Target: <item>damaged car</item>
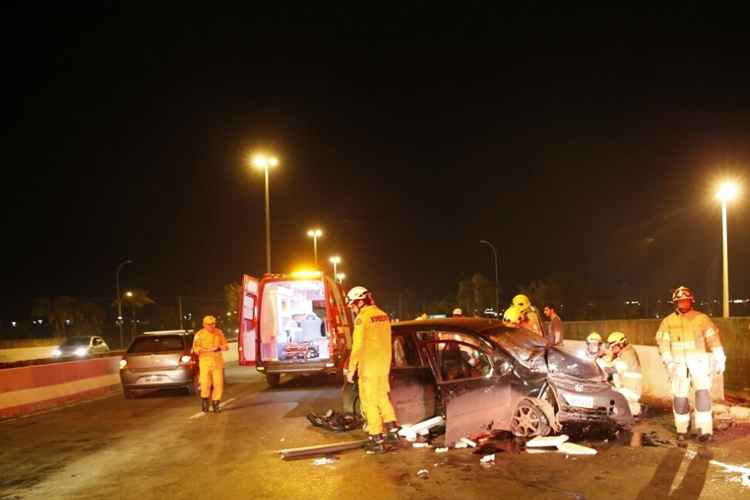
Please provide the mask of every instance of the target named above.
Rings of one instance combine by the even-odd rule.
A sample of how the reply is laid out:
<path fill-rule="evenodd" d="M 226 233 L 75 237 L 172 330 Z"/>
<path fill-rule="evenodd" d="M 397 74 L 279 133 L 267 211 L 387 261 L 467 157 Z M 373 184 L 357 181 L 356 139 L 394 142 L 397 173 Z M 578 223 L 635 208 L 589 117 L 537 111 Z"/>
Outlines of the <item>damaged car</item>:
<path fill-rule="evenodd" d="M 627 402 L 621 394 L 613 390 L 605 375 L 593 361 L 577 357 L 574 351 L 561 346 L 549 347 L 540 335 L 522 328 L 513 328 L 493 319 L 473 318 L 451 318 L 402 322 L 393 325 L 393 351 L 390 376 L 391 398 L 400 424 L 412 424 L 436 415 L 444 416 L 446 423 L 446 443 L 453 443 L 462 437 L 495 430 L 510 431 L 516 436 L 529 438 L 559 433 L 567 426 L 580 425 L 628 426 L 633 420 Z M 344 411 L 360 412 L 356 384 L 346 384 L 343 390 Z"/>

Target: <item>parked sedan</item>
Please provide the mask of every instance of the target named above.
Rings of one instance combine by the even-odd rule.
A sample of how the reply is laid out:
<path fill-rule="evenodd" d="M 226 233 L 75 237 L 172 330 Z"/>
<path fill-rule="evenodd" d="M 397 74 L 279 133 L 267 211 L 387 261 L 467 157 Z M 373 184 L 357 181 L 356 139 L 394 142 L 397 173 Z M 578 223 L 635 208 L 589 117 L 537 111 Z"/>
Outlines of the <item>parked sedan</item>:
<path fill-rule="evenodd" d="M 489 430 L 507 430 L 520 437 L 542 436 L 561 431 L 563 427 L 574 423 L 601 424 L 620 426 L 632 423 L 632 417 L 626 399 L 608 384 L 605 375 L 593 361 L 577 358 L 574 352 L 563 347 L 548 347 L 542 337 L 533 332 L 520 328 L 511 328 L 496 320 L 475 318 L 453 318 L 402 322 L 393 325 L 393 363 L 390 377 L 391 397 L 400 424 L 415 423 L 435 415 L 443 415 L 446 420 L 446 443 L 452 443 L 463 437 Z M 349 385 L 344 392 L 344 408 L 350 411 L 359 411 L 356 387 Z"/>
<path fill-rule="evenodd" d="M 193 340 L 193 333 L 183 331 L 162 331 L 142 334 L 134 339 L 120 362 L 120 375 L 124 397 L 129 398 L 134 397 L 135 391 L 149 389 L 184 388 L 190 395 L 194 395 L 198 390 L 198 368 L 196 356 L 191 353 Z"/>
<path fill-rule="evenodd" d="M 80 358 L 87 357 L 93 354 L 101 354 L 111 351 L 102 337 L 96 336 L 75 336 L 66 339 L 62 344 L 56 347 L 53 351 L 53 356 L 58 358 L 69 357 L 78 357 Z"/>

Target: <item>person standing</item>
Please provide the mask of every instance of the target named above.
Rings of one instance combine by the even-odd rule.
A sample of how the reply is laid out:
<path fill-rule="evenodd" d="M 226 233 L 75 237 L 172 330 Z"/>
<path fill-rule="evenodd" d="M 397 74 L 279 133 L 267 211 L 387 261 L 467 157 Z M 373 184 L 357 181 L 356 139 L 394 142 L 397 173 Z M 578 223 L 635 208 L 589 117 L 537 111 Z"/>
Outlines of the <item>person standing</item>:
<path fill-rule="evenodd" d="M 549 323 L 545 332 L 545 336 L 550 345 L 561 345 L 564 339 L 564 329 L 562 320 L 556 312 L 556 310 L 554 306 L 550 304 L 546 304 L 543 309 L 544 316 L 549 319 Z"/>
<path fill-rule="evenodd" d="M 685 286 L 680 286 L 673 292 L 672 302 L 677 309 L 662 321 L 656 334 L 656 340 L 661 357 L 670 378 L 673 397 L 673 408 L 678 444 L 685 446 L 690 418 L 689 394 L 691 386 L 695 389 L 695 423 L 699 432 L 699 441 L 705 442 L 710 440 L 713 433 L 711 389 L 713 373 L 724 373 L 726 358 L 720 339 L 718 330 L 708 316 L 694 309 L 695 298 L 693 292 Z"/>
<path fill-rule="evenodd" d="M 214 412 L 220 412 L 220 403 L 223 394 L 224 378 L 224 366 L 223 351 L 228 351 L 228 343 L 222 331 L 216 327 L 216 317 L 208 315 L 204 317 L 202 322 L 203 328 L 194 335 L 193 352 L 199 356 L 200 388 L 203 412 L 209 412 L 209 400 L 211 400 L 211 405 Z"/>
<path fill-rule="evenodd" d="M 347 381 L 353 384 L 355 372 L 359 374 L 358 388 L 362 411 L 366 420 L 369 439 L 365 447 L 367 453 L 385 453 L 385 444 L 398 443 L 396 419 L 395 412 L 389 398 L 389 374 L 391 365 L 392 351 L 391 327 L 388 315 L 376 306 L 371 292 L 362 286 L 356 286 L 347 292 L 347 302 L 356 317 L 353 335 L 353 344 L 346 373 Z"/>

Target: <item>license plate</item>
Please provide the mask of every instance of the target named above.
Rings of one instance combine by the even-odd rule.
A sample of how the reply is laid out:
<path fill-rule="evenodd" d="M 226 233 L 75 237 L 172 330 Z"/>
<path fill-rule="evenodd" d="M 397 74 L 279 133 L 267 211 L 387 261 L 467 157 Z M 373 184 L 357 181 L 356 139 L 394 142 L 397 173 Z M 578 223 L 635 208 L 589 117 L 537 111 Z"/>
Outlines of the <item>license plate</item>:
<path fill-rule="evenodd" d="M 161 383 L 163 378 L 162 376 L 149 376 L 147 377 L 143 377 L 139 379 L 137 383 L 140 384 L 148 384 Z"/>
<path fill-rule="evenodd" d="M 593 408 L 594 406 L 593 397 L 580 395 L 565 394 L 565 398 L 570 405 L 579 407 L 588 408 Z"/>

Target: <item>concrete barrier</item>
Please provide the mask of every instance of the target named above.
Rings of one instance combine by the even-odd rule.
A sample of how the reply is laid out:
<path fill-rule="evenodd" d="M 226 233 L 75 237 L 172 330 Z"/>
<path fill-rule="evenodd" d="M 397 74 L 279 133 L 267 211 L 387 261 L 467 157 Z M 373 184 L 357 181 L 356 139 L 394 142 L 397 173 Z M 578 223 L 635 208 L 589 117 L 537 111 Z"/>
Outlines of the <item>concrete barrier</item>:
<path fill-rule="evenodd" d="M 0 369 L 0 419 L 12 417 L 95 398 L 120 391 L 119 363 L 121 355 L 113 356 L 2 369 Z M 225 362 L 229 364 L 238 361 L 237 341 L 229 342 L 229 350 L 223 353 Z"/>
<path fill-rule="evenodd" d="M 657 349 L 655 346 L 634 345 L 640 361 L 643 375 L 643 398 L 660 406 L 670 406 L 672 400 L 671 385 Z M 711 395 L 714 400 L 724 400 L 724 383 L 722 375 L 716 375 L 713 381 Z M 565 340 L 563 345 L 580 352 L 582 357 L 585 352 L 585 341 Z"/>
<path fill-rule="evenodd" d="M 9 363 L 19 361 L 35 359 L 42 359 L 51 358 L 54 350 L 58 344 L 53 345 L 34 347 L 4 349 L 0 350 L 0 363 Z"/>

